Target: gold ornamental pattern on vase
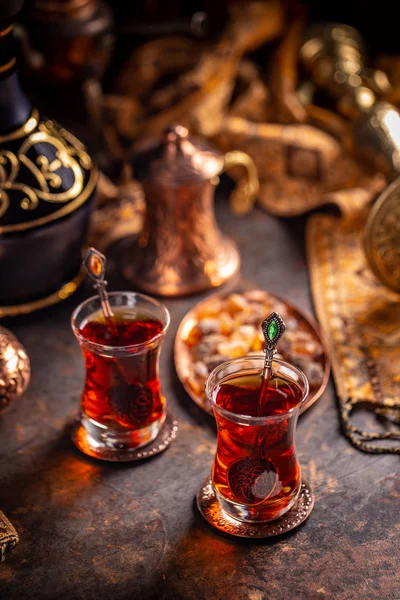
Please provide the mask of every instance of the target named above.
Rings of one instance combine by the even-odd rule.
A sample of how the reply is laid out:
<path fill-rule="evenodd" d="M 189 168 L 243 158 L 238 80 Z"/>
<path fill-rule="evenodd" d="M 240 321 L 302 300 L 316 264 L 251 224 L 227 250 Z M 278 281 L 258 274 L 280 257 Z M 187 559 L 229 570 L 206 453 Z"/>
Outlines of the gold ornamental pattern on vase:
<path fill-rule="evenodd" d="M 62 217 L 76 209 L 87 200 L 94 187 L 96 177 L 92 161 L 85 148 L 72 134 L 65 129 L 56 125 L 52 120 L 40 120 L 36 108 L 27 122 L 18 130 L 6 136 L 0 136 L 0 212 L 0 233 L 22 231 L 48 223 Z M 49 203 L 57 206 L 42 206 L 41 202 Z"/>
<path fill-rule="evenodd" d="M 86 243 L 89 222 L 97 181 L 97 170 L 84 146 L 75 136 L 52 120 L 41 116 L 34 108 L 31 115 L 22 126 L 6 134 L 0 135 L 0 317 L 28 313 L 64 299 L 74 292 L 82 279 L 80 269 L 82 249 Z"/>

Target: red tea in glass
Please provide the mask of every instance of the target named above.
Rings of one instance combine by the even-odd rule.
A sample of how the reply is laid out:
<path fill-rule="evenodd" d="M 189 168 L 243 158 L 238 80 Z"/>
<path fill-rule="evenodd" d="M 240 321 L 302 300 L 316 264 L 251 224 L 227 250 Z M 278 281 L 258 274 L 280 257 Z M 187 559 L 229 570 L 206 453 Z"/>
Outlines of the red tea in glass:
<path fill-rule="evenodd" d="M 167 310 L 161 303 L 141 294 L 116 292 L 108 295 L 114 315 L 112 332 L 106 322 L 100 308 L 100 302 L 98 297 L 93 298 L 80 305 L 73 314 L 72 322 L 74 331 L 81 345 L 85 362 L 86 374 L 85 383 L 81 401 L 81 421 L 88 434 L 90 444 L 103 444 L 108 449 L 135 449 L 153 440 L 157 435 L 165 419 L 166 409 L 166 401 L 161 391 L 158 370 L 160 348 L 169 323 L 169 315 Z"/>
<path fill-rule="evenodd" d="M 300 370 L 280 360 L 273 361 L 273 375 L 261 396 L 263 356 L 232 360 L 219 366 L 211 374 L 207 383 L 207 393 L 213 406 L 218 428 L 218 442 L 212 477 L 213 485 L 219 502 L 226 512 L 236 519 L 247 521 L 268 521 L 278 518 L 291 508 L 301 488 L 301 474 L 295 446 L 295 430 L 299 411 L 308 393 L 307 380 Z"/>

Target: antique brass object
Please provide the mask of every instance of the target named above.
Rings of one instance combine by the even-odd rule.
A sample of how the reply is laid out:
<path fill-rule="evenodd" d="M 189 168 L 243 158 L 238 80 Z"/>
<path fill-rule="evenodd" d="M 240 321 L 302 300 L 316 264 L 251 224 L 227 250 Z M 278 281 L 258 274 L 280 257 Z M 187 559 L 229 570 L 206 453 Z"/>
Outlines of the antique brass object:
<path fill-rule="evenodd" d="M 144 196 L 142 186 L 137 181 L 133 180 L 129 169 L 123 169 L 120 181 L 115 184 L 100 171 L 97 186 L 98 198 L 95 208 L 91 216 L 91 222 L 88 245 L 94 246 L 103 252 L 113 243 L 123 238 L 137 234 L 142 230 L 145 208 Z"/>
<path fill-rule="evenodd" d="M 30 379 L 30 362 L 25 349 L 15 336 L 8 330 L 0 326 L 0 411 L 12 401 L 17 398 L 25 391 Z"/>
<path fill-rule="evenodd" d="M 363 40 L 356 30 L 346 25 L 325 23 L 310 29 L 300 50 L 301 61 L 308 71 L 316 84 L 324 89 L 336 100 L 339 111 L 353 120 L 352 133 L 352 141 L 355 152 L 363 160 L 393 179 L 400 171 L 400 113 L 395 106 L 378 99 L 390 91 L 390 83 L 383 71 L 370 69 L 366 66 L 366 56 Z"/>
<path fill-rule="evenodd" d="M 4 561 L 7 553 L 19 542 L 19 538 L 17 533 L 14 527 L 0 510 L 0 562 Z"/>
<path fill-rule="evenodd" d="M 215 45 L 203 52 L 194 68 L 184 73 L 171 84 L 166 86 L 152 97 L 152 102 L 156 101 L 156 114 L 150 114 L 144 125 L 143 135 L 159 135 L 164 128 L 169 123 L 178 121 L 197 133 L 206 136 L 213 136 L 219 131 L 228 103 L 233 91 L 236 75 L 241 58 L 246 52 L 250 52 L 279 34 L 283 26 L 283 11 L 280 3 L 275 0 L 265 2 L 253 1 L 238 5 L 233 4 L 230 13 L 230 19 Z"/>
<path fill-rule="evenodd" d="M 380 281 L 389 288 L 400 294 L 400 179 L 397 179 L 382 193 L 370 212 L 366 225 L 364 245 L 367 259 L 371 268 Z"/>
<path fill-rule="evenodd" d="M 389 180 L 394 179 L 400 172 L 400 111 L 393 105 L 378 98 L 390 95 L 391 87 L 384 71 L 369 69 L 366 65 L 366 54 L 363 41 L 357 31 L 345 25 L 327 24 L 311 28 L 300 52 L 303 64 L 307 67 L 315 83 L 325 89 L 336 99 L 339 111 L 352 120 L 352 141 L 355 152 L 367 164 L 384 173 Z M 364 246 L 369 265 L 382 284 L 395 291 L 400 292 L 400 271 L 398 266 L 400 254 L 399 228 L 397 223 L 400 205 L 399 184 L 396 180 L 391 186 L 382 192 L 373 208 L 366 224 Z"/>
<path fill-rule="evenodd" d="M 238 270 L 240 261 L 238 252 L 233 242 L 222 235 L 216 224 L 213 207 L 213 195 L 218 176 L 224 169 L 236 166 L 246 166 L 247 178 L 240 179 L 232 197 L 233 209 L 241 214 L 250 208 L 258 192 L 258 182 L 253 161 L 245 153 L 233 152 L 224 155 L 202 140 L 189 137 L 188 130 L 182 126 L 176 125 L 166 129 L 160 141 L 150 143 L 138 150 L 133 161 L 133 176 L 143 184 L 146 204 L 146 212 L 143 230 L 128 250 L 124 258 L 124 275 L 135 285 L 152 293 L 169 296 L 188 294 L 218 286 L 235 274 Z"/>
<path fill-rule="evenodd" d="M 239 117 L 227 117 L 218 139 L 219 146 L 227 150 L 233 146 L 241 149 L 252 157 L 257 168 L 260 183 L 259 204 L 271 213 L 284 217 L 289 217 L 302 214 L 323 205 L 330 204 L 332 193 L 342 189 L 361 186 L 379 193 L 385 183 L 384 176 L 375 172 L 371 173 L 347 152 L 343 152 L 339 143 L 333 136 L 310 125 L 298 123 L 290 125 L 271 123 L 255 123 Z"/>
<path fill-rule="evenodd" d="M 313 215 L 308 222 L 307 232 L 308 258 L 314 303 L 319 320 L 331 349 L 333 373 L 338 394 L 340 415 L 344 431 L 352 444 L 361 450 L 372 453 L 400 453 L 400 378 L 399 341 L 400 321 L 399 296 L 375 278 L 367 262 L 363 247 L 363 234 L 369 211 L 368 198 L 356 198 L 361 190 L 342 190 L 340 201 L 347 211 L 341 218 L 330 215 Z M 379 275 L 388 278 L 388 265 L 398 272 L 392 240 L 387 245 L 383 229 L 386 218 L 390 224 L 398 214 L 397 187 L 393 183 L 384 195 L 384 200 L 373 208 L 367 229 L 378 241 L 383 255 L 375 258 L 375 269 L 379 269 Z M 369 193 L 364 191 L 360 194 L 365 196 Z M 380 264 L 382 257 L 386 264 Z M 396 226 L 391 225 L 393 233 Z"/>
<path fill-rule="evenodd" d="M 214 44 L 206 44 L 178 36 L 174 36 L 150 41 L 136 49 L 123 66 L 115 82 L 112 94 L 94 94 L 90 102 L 93 107 L 92 114 L 97 111 L 100 116 L 95 126 L 104 137 L 109 150 L 115 156 L 125 158 L 134 140 L 160 136 L 165 128 L 171 123 L 177 122 L 189 128 L 193 134 L 210 137 L 219 132 L 234 90 L 236 77 L 243 55 L 280 35 L 284 24 L 284 13 L 279 0 L 251 1 L 230 6 L 228 23 Z"/>

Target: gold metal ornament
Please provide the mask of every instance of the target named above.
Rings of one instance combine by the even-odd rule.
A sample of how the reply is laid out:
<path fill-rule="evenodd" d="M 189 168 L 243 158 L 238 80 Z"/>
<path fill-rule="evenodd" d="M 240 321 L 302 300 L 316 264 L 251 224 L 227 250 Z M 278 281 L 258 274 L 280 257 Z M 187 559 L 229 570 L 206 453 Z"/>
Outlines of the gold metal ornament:
<path fill-rule="evenodd" d="M 4 561 L 7 553 L 19 542 L 19 538 L 17 533 L 14 527 L 2 512 L 0 510 L 0 562 Z"/>
<path fill-rule="evenodd" d="M 291 217 L 304 213 L 331 202 L 331 193 L 352 187 L 365 187 L 379 193 L 386 182 L 384 177 L 380 174 L 367 169 L 347 152 L 343 151 L 338 140 L 324 131 L 308 124 L 298 123 L 287 125 L 275 123 L 256 123 L 240 117 L 228 116 L 217 139 L 220 148 L 227 150 L 236 147 L 252 157 L 258 172 L 260 187 L 258 202 L 271 213 L 283 217 Z"/>
<path fill-rule="evenodd" d="M 96 124 L 98 131 L 105 139 L 109 150 L 120 158 L 128 158 L 132 141 L 160 135 L 168 124 L 178 122 L 188 127 L 193 134 L 210 137 L 218 134 L 228 109 L 243 56 L 280 35 L 284 25 L 284 12 L 280 0 L 252 1 L 230 6 L 227 24 L 214 44 L 203 44 L 177 36 L 154 40 L 136 49 L 123 66 L 115 84 L 112 94 L 102 95 L 101 90 L 93 90 L 92 97 L 87 99 L 93 108 L 92 115 L 101 114 Z"/>
<path fill-rule="evenodd" d="M 311 27 L 300 50 L 300 58 L 315 83 L 327 91 L 337 102 L 337 109 L 352 120 L 352 142 L 356 154 L 367 163 L 391 178 L 400 173 L 400 139 L 398 133 L 400 126 L 400 113 L 396 107 L 379 99 L 390 91 L 391 86 L 384 72 L 368 68 L 366 64 L 366 53 L 362 38 L 356 30 L 346 25 L 327 23 Z"/>
<path fill-rule="evenodd" d="M 103 252 L 114 242 L 126 237 L 139 234 L 142 229 L 145 210 L 145 205 L 143 189 L 139 182 L 133 180 L 129 169 L 124 167 L 120 182 L 116 184 L 100 171 L 97 187 L 97 200 L 95 208 L 91 216 L 91 224 L 88 245 L 96 247 Z"/>
<path fill-rule="evenodd" d="M 38 123 L 39 119 L 39 111 L 35 108 L 34 108 L 31 115 L 27 121 L 19 128 L 9 133 L 4 135 L 0 135 L 0 144 L 22 138 L 23 137 L 31 133 L 36 127 Z"/>
<path fill-rule="evenodd" d="M 335 24 L 325 24 L 311 28 L 300 52 L 302 62 L 308 69 L 315 83 L 325 89 L 337 100 L 337 106 L 340 112 L 352 120 L 352 141 L 355 152 L 367 164 L 384 173 L 389 180 L 398 176 L 400 172 L 400 112 L 395 106 L 379 98 L 390 93 L 391 87 L 384 72 L 368 68 L 366 64 L 366 54 L 363 40 L 356 30 L 348 26 Z M 371 211 L 365 227 L 364 240 L 364 248 L 369 265 L 380 281 L 391 290 L 400 292 L 400 229 L 398 224 L 400 216 L 400 180 L 396 180 L 381 193 Z"/>
<path fill-rule="evenodd" d="M 366 225 L 365 230 L 364 248 L 369 265 L 374 273 L 383 284 L 394 291 L 400 293 L 400 179 L 396 179 L 380 196 L 370 212 Z"/>
<path fill-rule="evenodd" d="M 29 359 L 25 349 L 15 336 L 8 330 L 0 326 L 0 411 L 12 401 L 19 397 L 25 390 L 29 382 L 31 372 Z"/>
<path fill-rule="evenodd" d="M 97 174 L 90 157 L 83 146 L 73 135 L 50 120 L 39 122 L 34 114 L 24 127 L 19 130 L 20 136 L 24 138 L 19 148 L 14 152 L 5 148 L 0 150 L 0 218 L 6 214 L 10 206 L 10 198 L 11 194 L 15 195 L 18 199 L 21 209 L 25 211 L 35 211 L 39 206 L 40 201 L 59 204 L 61 208 L 45 216 L 20 222 L 0 226 L 0 234 L 27 230 L 59 219 L 74 211 L 89 198 L 93 191 L 97 178 Z M 54 149 L 54 158 L 50 163 L 46 156 L 38 155 L 34 161 L 29 151 L 35 146 L 40 144 L 45 145 Z M 70 187 L 66 189 L 62 188 L 62 180 L 59 172 L 62 168 L 70 173 Z M 22 168 L 29 170 L 29 178 L 36 183 L 29 185 L 19 180 L 20 172 Z M 89 180 L 85 183 L 84 176 L 85 170 L 90 172 Z M 25 138 L 27 129 L 31 130 L 31 120 L 35 129 Z M 10 138 L 13 142 L 18 139 L 13 131 Z M 6 143 L 10 140 L 4 135 L 1 141 Z"/>

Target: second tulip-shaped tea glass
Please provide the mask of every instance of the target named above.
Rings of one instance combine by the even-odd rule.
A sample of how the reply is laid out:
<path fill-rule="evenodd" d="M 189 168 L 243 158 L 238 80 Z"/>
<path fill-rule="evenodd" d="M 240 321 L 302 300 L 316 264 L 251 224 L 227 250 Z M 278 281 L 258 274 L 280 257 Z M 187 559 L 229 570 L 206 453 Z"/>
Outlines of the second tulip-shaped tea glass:
<path fill-rule="evenodd" d="M 261 375 L 264 364 L 264 355 L 230 360 L 217 367 L 209 376 L 206 387 L 207 395 L 212 405 L 218 428 L 218 443 L 212 474 L 212 484 L 220 505 L 228 515 L 238 520 L 252 522 L 265 522 L 279 518 L 293 506 L 301 487 L 301 474 L 295 446 L 295 431 L 298 417 L 308 395 L 308 383 L 306 377 L 298 368 L 278 359 L 272 361 L 273 375 L 260 398 L 262 380 Z"/>
<path fill-rule="evenodd" d="M 72 316 L 72 328 L 82 348 L 86 371 L 85 383 L 81 399 L 81 423 L 83 430 L 84 441 L 79 444 L 82 450 L 101 457 L 102 448 L 108 457 L 113 449 L 119 453 L 123 451 L 129 452 L 149 443 L 157 437 L 166 417 L 166 400 L 161 391 L 158 369 L 160 349 L 170 322 L 169 312 L 163 304 L 147 296 L 131 292 L 115 292 L 109 294 L 110 305 L 114 314 L 112 330 L 103 315 L 99 296 L 92 297 L 78 306 Z"/>

